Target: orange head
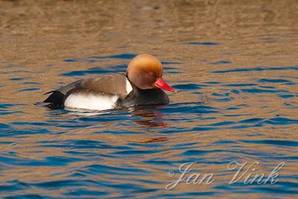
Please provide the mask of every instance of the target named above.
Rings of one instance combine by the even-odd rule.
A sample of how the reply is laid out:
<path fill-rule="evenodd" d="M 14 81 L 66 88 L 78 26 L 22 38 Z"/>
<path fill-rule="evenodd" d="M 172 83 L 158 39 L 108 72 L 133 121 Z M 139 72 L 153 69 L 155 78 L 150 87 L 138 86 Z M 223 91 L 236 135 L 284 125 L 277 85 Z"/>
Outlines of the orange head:
<path fill-rule="evenodd" d="M 175 90 L 170 86 L 162 79 L 163 71 L 163 67 L 159 60 L 153 56 L 148 54 L 140 54 L 132 59 L 128 66 L 127 70 L 128 78 L 135 86 L 141 89 L 147 89 L 160 88 L 169 91 L 173 92 Z"/>

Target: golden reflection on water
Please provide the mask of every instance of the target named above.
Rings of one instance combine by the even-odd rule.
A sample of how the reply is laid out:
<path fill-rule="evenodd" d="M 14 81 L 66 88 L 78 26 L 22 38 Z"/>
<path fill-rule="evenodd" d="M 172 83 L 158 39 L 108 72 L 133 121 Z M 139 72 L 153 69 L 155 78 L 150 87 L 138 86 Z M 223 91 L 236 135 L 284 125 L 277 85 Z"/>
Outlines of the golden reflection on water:
<path fill-rule="evenodd" d="M 62 76 L 64 72 L 83 70 L 98 66 L 99 62 L 88 62 L 82 59 L 93 56 L 104 56 L 129 52 L 136 53 L 148 53 L 156 55 L 163 61 L 169 61 L 178 63 L 167 66 L 178 68 L 179 73 L 172 73 L 165 75 L 170 82 L 177 85 L 189 82 L 199 85 L 208 82 L 218 82 L 229 84 L 254 82 L 262 78 L 279 77 L 280 70 L 249 71 L 242 73 L 211 73 L 210 71 L 246 68 L 277 66 L 297 66 L 298 34 L 298 4 L 295 0 L 249 1 L 188 1 L 184 0 L 170 1 L 155 0 L 107 1 L 19 1 L 0 1 L 1 12 L 0 25 L 0 83 L 1 103 L 21 104 L 12 110 L 21 112 L 0 118 L 0 123 L 8 123 L 16 121 L 47 122 L 50 115 L 49 110 L 35 106 L 34 103 L 44 99 L 43 93 L 76 79 L 72 77 Z M 39 141 L 50 140 L 99 140 L 121 146 L 132 142 L 141 143 L 165 141 L 164 153 L 144 154 L 143 159 L 162 158 L 175 161 L 179 160 L 181 151 L 173 149 L 176 144 L 198 141 L 192 148 L 206 148 L 218 141 L 225 140 L 254 139 L 253 135 L 261 130 L 256 127 L 239 130 L 224 129 L 212 131 L 212 137 L 209 132 L 195 133 L 191 130 L 193 127 L 207 125 L 211 120 L 201 120 L 197 114 L 192 115 L 195 120 L 169 123 L 163 120 L 178 120 L 184 116 L 180 114 L 163 115 L 159 113 L 136 110 L 130 114 L 139 117 L 128 130 L 136 133 L 130 136 L 118 134 L 106 134 L 94 133 L 94 129 L 103 130 L 123 130 L 123 126 L 118 126 L 110 122 L 102 122 L 96 126 L 92 125 L 85 128 L 72 128 L 60 134 L 41 134 L 5 139 L 16 143 L 0 150 L 4 152 L 15 151 L 18 156 L 38 160 L 48 156 L 64 156 L 65 152 L 62 147 L 40 148 Z M 217 108 L 219 112 L 213 122 L 233 120 L 228 114 L 238 114 L 238 122 L 252 115 L 256 118 L 271 118 L 282 112 L 283 117 L 297 118 L 297 108 L 291 109 L 285 106 L 285 102 L 297 106 L 297 86 L 276 85 L 279 90 L 286 89 L 292 93 L 296 93 L 296 97 L 285 99 L 271 93 L 261 93 L 257 97 L 250 93 L 232 94 L 233 101 L 213 101 L 212 93 L 226 93 L 230 88 L 223 89 L 222 84 L 216 84 L 212 87 L 201 87 L 200 95 L 187 90 L 170 95 L 172 104 L 201 102 L 205 105 Z M 57 167 L 15 168 L 0 175 L 1 182 L 20 178 L 25 181 L 33 182 L 64 179 L 64 174 L 71 168 L 79 168 L 93 164 L 84 161 L 71 164 L 65 168 Z M 297 140 L 297 125 L 284 127 L 272 125 L 262 129 L 258 139 L 288 139 Z M 138 157 L 131 157 L 130 161 L 118 159 L 116 164 L 124 164 L 134 167 L 152 170 L 152 175 L 144 176 L 144 179 L 164 181 L 166 185 L 171 179 L 168 174 L 140 162 Z M 249 151 L 257 148 L 262 152 L 275 154 L 274 147 L 241 143 L 241 148 Z M 158 129 L 172 127 L 190 129 L 179 136 L 160 134 Z M 102 59 L 99 67 L 107 67 L 119 64 L 127 64 L 129 60 Z M 19 91 L 28 87 L 24 82 L 37 82 L 40 89 L 28 92 Z M 198 186 L 181 185 L 175 191 L 198 191 Z M 297 71 L 282 71 L 283 76 L 297 81 Z M 294 163 L 289 163 L 285 172 L 290 174 L 298 171 Z M 116 161 L 112 158 L 100 159 L 102 165 L 114 165 Z M 214 42 L 218 44 L 213 46 L 193 45 L 189 42 Z M 220 171 L 225 165 L 214 164 L 214 169 L 207 165 L 209 170 Z M 83 60 L 76 62 L 63 62 L 67 58 L 75 58 Z M 245 105 L 238 110 L 226 110 L 227 107 Z M 51 126 L 54 131 L 65 131 L 65 127 Z M 70 114 L 63 114 L 60 119 L 73 118 L 77 117 Z M 295 156 L 293 152 L 281 147 L 280 151 Z M 110 176 L 94 176 L 95 180 L 102 180 Z M 210 153 L 207 158 L 216 159 L 217 153 Z M 222 60 L 228 61 L 228 64 L 211 64 Z M 228 177 L 220 175 L 218 182 L 224 181 Z M 199 186 L 203 190 L 208 190 L 211 185 Z M 15 82 L 10 79 L 19 77 L 24 79 Z M 251 193 L 248 197 L 257 198 L 257 194 Z M 54 196 L 60 194 L 47 190 Z M 146 150 L 145 146 L 140 146 L 139 150 Z M 213 149 L 222 147 L 214 145 Z M 99 160 L 93 160 L 95 165 Z M 155 188 L 160 189 L 158 183 Z M 35 190 L 37 194 L 41 190 Z M 268 171 L 264 166 L 262 169 Z"/>

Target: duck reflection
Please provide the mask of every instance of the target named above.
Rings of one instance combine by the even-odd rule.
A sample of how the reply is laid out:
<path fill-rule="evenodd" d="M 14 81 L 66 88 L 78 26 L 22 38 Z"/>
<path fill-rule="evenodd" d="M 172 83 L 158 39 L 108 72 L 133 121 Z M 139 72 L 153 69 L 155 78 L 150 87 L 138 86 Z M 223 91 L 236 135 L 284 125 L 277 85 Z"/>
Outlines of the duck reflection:
<path fill-rule="evenodd" d="M 102 111 L 93 111 L 81 109 L 69 109 L 69 108 L 62 111 L 59 111 L 49 112 L 55 115 L 64 114 L 62 115 L 75 116 L 83 116 L 88 117 L 104 115 L 115 113 L 115 111 L 127 111 L 131 118 L 133 122 L 139 125 L 147 127 L 160 127 L 164 128 L 168 125 L 163 121 L 162 114 L 159 109 L 163 106 L 158 105 L 160 106 L 143 106 L 131 107 L 127 109 L 118 109 Z"/>
<path fill-rule="evenodd" d="M 126 115 L 127 121 L 124 121 L 126 128 L 128 123 L 133 131 L 143 132 L 134 138 L 133 137 L 133 142 L 141 143 L 145 144 L 150 143 L 163 142 L 168 141 L 168 138 L 160 135 L 160 129 L 167 128 L 167 123 L 165 123 L 163 119 L 163 115 L 160 111 L 161 106 L 141 106 L 137 107 L 133 107 L 122 109 L 117 109 L 102 111 L 93 111 L 77 109 L 70 109 L 58 110 L 50 111 L 47 116 L 51 118 L 59 119 L 63 120 L 62 123 L 66 123 L 67 126 L 70 126 L 69 121 L 73 121 L 75 118 L 76 122 L 72 125 L 74 128 L 79 125 L 86 122 L 89 124 L 82 124 L 88 126 L 97 126 L 99 120 L 100 121 L 104 121 L 100 124 L 104 128 L 103 130 L 112 128 L 120 130 L 124 128 L 121 121 L 113 120 L 114 117 L 118 118 L 118 115 Z M 131 135 L 126 138 L 131 141 Z M 93 132 L 92 128 L 87 128 Z M 112 123 L 117 123 L 115 125 Z M 97 132 L 98 128 L 96 127 Z"/>
<path fill-rule="evenodd" d="M 160 127 L 164 128 L 168 126 L 167 125 L 163 120 L 163 116 L 159 109 L 162 107 L 160 106 L 139 106 L 137 107 L 133 107 L 129 108 L 129 112 L 131 113 L 134 122 L 139 125 L 149 127 Z"/>
<path fill-rule="evenodd" d="M 129 108 L 129 112 L 131 113 L 133 121 L 134 122 L 138 125 L 151 128 L 153 127 L 166 128 L 167 124 L 164 122 L 162 113 L 160 111 L 161 106 L 141 106 L 137 107 L 133 107 Z M 168 138 L 164 136 L 163 136 L 158 137 L 146 138 L 145 139 L 139 142 L 139 143 L 143 143 L 147 144 L 148 143 L 163 142 L 168 141 Z"/>

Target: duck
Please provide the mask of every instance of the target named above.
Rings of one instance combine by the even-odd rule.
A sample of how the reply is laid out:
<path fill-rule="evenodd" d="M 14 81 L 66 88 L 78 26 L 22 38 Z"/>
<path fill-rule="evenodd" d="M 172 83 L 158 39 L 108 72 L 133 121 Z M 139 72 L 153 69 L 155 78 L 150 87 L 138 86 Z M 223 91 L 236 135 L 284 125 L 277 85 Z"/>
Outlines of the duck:
<path fill-rule="evenodd" d="M 43 101 L 50 109 L 75 109 L 94 110 L 99 111 L 124 107 L 140 106 L 147 105 L 165 105 L 169 103 L 169 98 L 165 91 L 172 92 L 176 90 L 168 84 L 163 78 L 163 66 L 157 58 L 148 54 L 141 54 L 134 57 L 129 63 L 127 67 L 126 73 L 109 74 L 91 78 L 81 79 L 59 88 L 46 93 L 44 94 L 51 94 Z"/>

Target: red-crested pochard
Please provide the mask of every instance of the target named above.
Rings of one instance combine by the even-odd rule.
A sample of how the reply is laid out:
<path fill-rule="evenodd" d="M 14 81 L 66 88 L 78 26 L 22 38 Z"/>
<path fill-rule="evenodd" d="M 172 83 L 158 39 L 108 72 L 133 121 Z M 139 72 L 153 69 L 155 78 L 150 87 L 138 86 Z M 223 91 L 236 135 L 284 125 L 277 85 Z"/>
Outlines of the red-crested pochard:
<path fill-rule="evenodd" d="M 61 108 L 99 110 L 105 110 L 120 107 L 125 107 L 143 105 L 160 105 L 169 103 L 169 99 L 167 95 L 163 90 L 171 92 L 175 90 L 162 79 L 163 71 L 163 67 L 158 59 L 151 55 L 146 54 L 142 54 L 133 58 L 129 63 L 126 74 L 103 75 L 97 78 L 92 78 L 79 80 L 62 87 L 56 90 L 48 92 L 47 94 L 51 93 L 51 95 L 44 101 L 49 107 L 54 109 Z"/>

